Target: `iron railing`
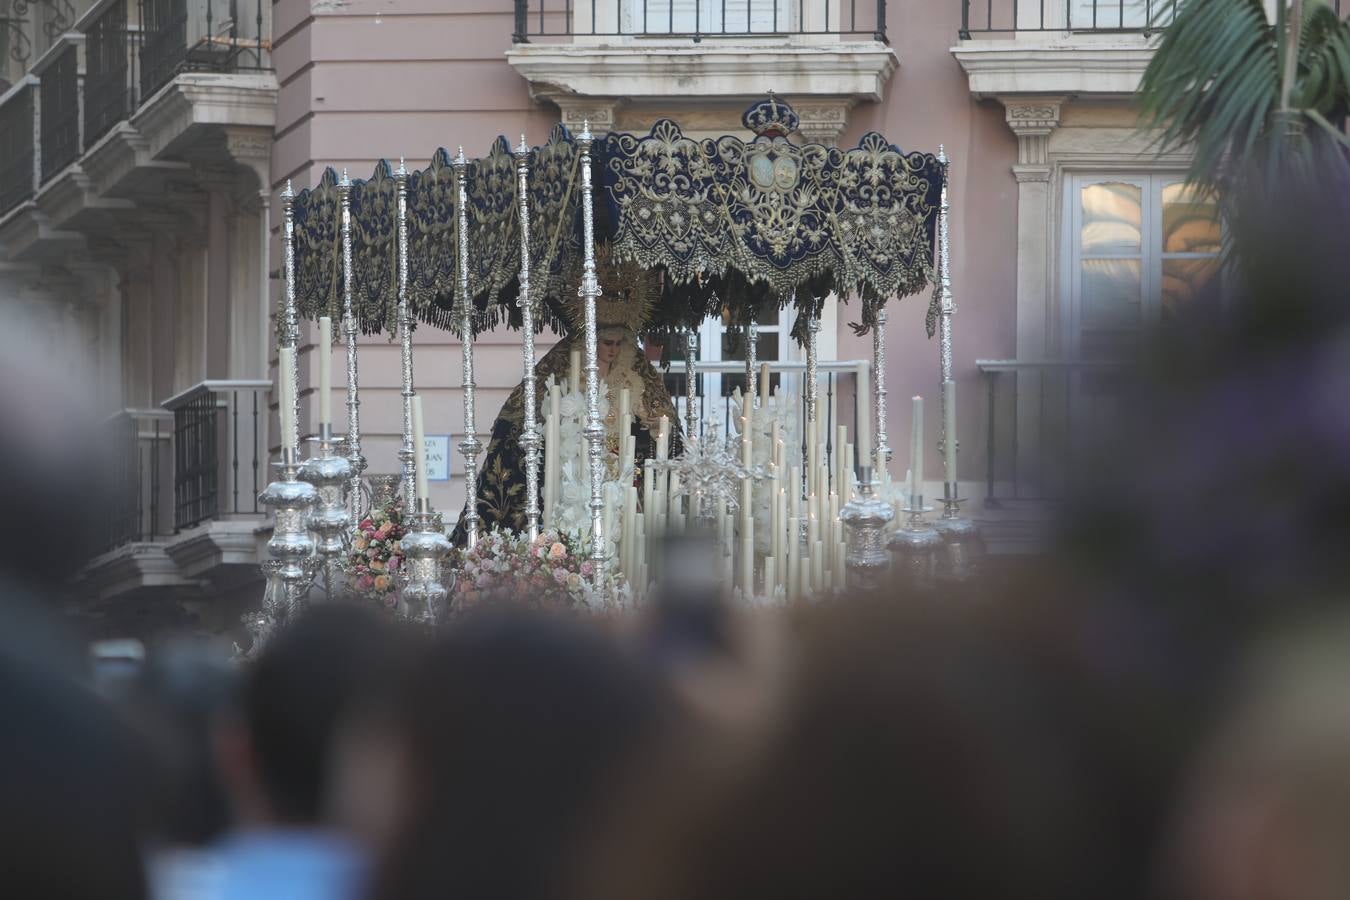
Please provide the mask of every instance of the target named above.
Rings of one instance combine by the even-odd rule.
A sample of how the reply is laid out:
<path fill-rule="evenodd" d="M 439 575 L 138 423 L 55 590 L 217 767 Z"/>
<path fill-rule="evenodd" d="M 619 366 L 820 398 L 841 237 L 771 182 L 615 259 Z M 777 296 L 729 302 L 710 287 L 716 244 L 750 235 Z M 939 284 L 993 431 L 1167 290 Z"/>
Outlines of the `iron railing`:
<path fill-rule="evenodd" d="M 37 85 L 31 82 L 14 87 L 0 107 L 0 216 L 33 196 L 36 189 L 34 116 L 36 112 Z"/>
<path fill-rule="evenodd" d="M 1087 448 L 1103 445 L 1119 422 L 1118 410 L 1137 381 L 1134 364 L 1124 362 L 979 360 L 976 364 L 986 382 L 986 506 L 998 507 L 1001 500 L 1051 500 L 1063 498 L 1070 485 L 1075 468 Z"/>
<path fill-rule="evenodd" d="M 514 43 L 529 43 L 532 39 L 582 36 L 611 37 L 627 36 L 690 39 L 697 42 L 706 38 L 805 35 L 850 35 L 886 42 L 886 0 L 514 0 Z"/>
<path fill-rule="evenodd" d="M 271 381 L 205 381 L 165 402 L 163 407 L 173 413 L 174 493 L 174 530 L 183 530 L 226 514 L 260 513 L 257 496 L 265 485 L 267 397 Z"/>
<path fill-rule="evenodd" d="M 43 184 L 79 157 L 82 148 L 80 137 L 80 99 L 77 46 L 70 43 L 39 75 L 41 138 L 40 142 L 41 178 Z"/>
<path fill-rule="evenodd" d="M 1024 32 L 1129 33 L 1150 34 L 1165 28 L 1171 21 L 1174 7 L 1165 0 L 960 0 L 962 12 L 960 38 L 1008 36 Z M 1340 14 L 1343 0 L 1331 0 L 1333 8 Z M 1350 14 L 1350 0 L 1345 1 L 1346 12 Z"/>
<path fill-rule="evenodd" d="M 127 409 L 108 420 L 109 444 L 113 460 L 112 493 L 104 550 L 111 550 L 127 544 L 149 540 L 166 533 L 166 523 L 162 515 L 165 505 L 162 501 L 168 481 L 172 459 L 169 452 L 173 415 L 166 410 L 144 409 Z"/>
<path fill-rule="evenodd" d="M 141 26 L 139 54 L 140 67 L 139 82 L 141 100 L 148 98 L 180 72 L 188 70 L 224 71 L 262 70 L 270 67 L 270 42 L 266 36 L 263 0 L 139 0 Z"/>
<path fill-rule="evenodd" d="M 86 33 L 86 75 L 84 83 L 84 148 L 89 147 L 132 111 L 134 99 L 131 65 L 134 58 L 127 17 L 127 0 L 116 0 L 91 22 Z"/>

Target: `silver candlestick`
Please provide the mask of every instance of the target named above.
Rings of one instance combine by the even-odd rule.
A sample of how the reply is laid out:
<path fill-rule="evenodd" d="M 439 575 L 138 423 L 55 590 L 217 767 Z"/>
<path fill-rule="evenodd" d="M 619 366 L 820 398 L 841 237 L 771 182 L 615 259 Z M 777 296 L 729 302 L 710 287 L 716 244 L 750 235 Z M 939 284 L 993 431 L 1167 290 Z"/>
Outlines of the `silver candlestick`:
<path fill-rule="evenodd" d="M 887 533 L 894 518 L 892 507 L 876 496 L 873 481 L 873 472 L 870 466 L 864 465 L 861 471 L 861 480 L 857 495 L 845 505 L 840 514 L 845 533 L 845 561 L 847 585 L 852 589 L 869 591 L 880 588 L 891 563 L 887 548 Z"/>
<path fill-rule="evenodd" d="M 458 446 L 464 458 L 466 503 L 464 517 L 468 548 L 473 549 L 477 542 L 479 521 L 476 502 L 477 476 L 476 458 L 482 447 L 476 433 L 474 402 L 475 395 L 473 335 L 473 309 L 469 289 L 468 266 L 468 239 L 467 190 L 465 182 L 468 170 L 468 163 L 461 145 L 453 163 L 457 188 L 458 260 L 458 298 L 461 327 L 463 408 L 464 416 L 464 437 Z"/>
<path fill-rule="evenodd" d="M 336 589 L 343 581 L 343 570 L 349 549 L 348 492 L 350 488 L 351 465 L 349 460 L 334 451 L 343 441 L 333 436 L 331 423 L 321 423 L 319 436 L 314 439 L 318 450 L 301 464 L 298 471 L 299 479 L 313 486 L 316 493 L 316 500 L 308 515 L 308 529 L 315 537 L 315 549 L 325 597 L 329 600 L 334 599 Z"/>
<path fill-rule="evenodd" d="M 877 309 L 873 333 L 873 376 L 872 381 L 873 399 L 876 421 L 873 469 L 880 472 L 886 471 L 893 452 L 888 445 L 887 422 L 887 390 L 885 386 L 886 363 L 885 342 L 885 333 L 888 314 L 884 306 Z"/>
<path fill-rule="evenodd" d="M 279 473 L 278 480 L 271 482 L 259 496 L 259 500 L 273 512 L 274 530 L 267 546 L 271 558 L 262 565 L 266 575 L 281 581 L 282 595 L 274 612 L 281 617 L 272 624 L 279 625 L 297 610 L 306 587 L 316 571 L 315 542 L 310 533 L 309 515 L 317 500 L 317 492 L 312 484 L 298 479 L 300 467 L 289 449 L 283 449 L 281 462 L 275 464 Z"/>
<path fill-rule="evenodd" d="M 412 406 L 414 394 L 412 333 L 413 323 L 408 294 L 407 170 L 402 157 L 395 175 L 397 198 L 397 324 L 401 355 L 402 438 L 398 454 L 400 465 L 402 494 L 405 513 L 414 509 L 415 456 L 416 452 L 413 443 Z"/>
<path fill-rule="evenodd" d="M 522 312 L 524 409 L 523 428 L 520 443 L 525 457 L 527 533 L 531 543 L 538 537 L 540 516 L 539 493 L 539 463 L 541 440 L 537 420 L 533 302 L 530 289 L 530 216 L 528 190 L 530 149 L 523 134 L 514 154 L 516 160 L 518 183 L 520 239 L 519 306 Z"/>
<path fill-rule="evenodd" d="M 606 430 L 599 413 L 599 396 L 600 384 L 597 353 L 597 336 L 596 304 L 601 292 L 595 265 L 591 154 L 593 136 L 589 127 L 589 120 L 585 120 L 578 141 L 582 179 L 583 241 L 584 256 L 582 281 L 579 292 L 584 301 L 585 313 L 584 340 L 585 344 L 586 406 L 586 424 L 584 430 L 590 474 L 591 546 L 592 576 L 597 590 L 605 583 L 606 569 L 605 540 L 603 530 L 604 445 Z"/>
<path fill-rule="evenodd" d="M 400 544 L 404 556 L 401 595 L 406 615 L 432 627 L 446 620 L 448 589 L 441 579 L 444 560 L 451 550 L 451 545 L 441 526 L 439 516 L 432 512 L 429 501 L 424 498 L 418 501 L 417 512 L 411 514 L 409 527 Z"/>
<path fill-rule="evenodd" d="M 745 339 L 747 343 L 746 354 L 746 374 L 747 394 L 752 400 L 751 407 L 746 408 L 747 421 L 749 421 L 749 408 L 759 409 L 760 405 L 760 387 L 757 382 L 758 372 L 757 345 L 757 322 L 752 314 L 746 325 L 745 334 Z"/>
<path fill-rule="evenodd" d="M 343 329 L 346 342 L 348 431 L 346 438 L 347 457 L 351 464 L 351 488 L 349 493 L 350 521 L 353 526 L 360 521 L 363 511 L 362 475 L 367 464 L 361 453 L 357 363 L 358 332 L 353 299 L 353 251 L 350 194 L 351 182 L 345 168 L 338 186 L 340 208 L 343 279 Z"/>
<path fill-rule="evenodd" d="M 907 524 L 893 533 L 889 541 L 889 549 L 895 555 L 902 578 L 916 589 L 928 589 L 934 585 L 943 548 L 942 538 L 935 529 L 929 526 L 923 517 L 932 508 L 923 506 L 922 495 L 911 494 L 909 506 L 904 510 L 909 516 Z"/>

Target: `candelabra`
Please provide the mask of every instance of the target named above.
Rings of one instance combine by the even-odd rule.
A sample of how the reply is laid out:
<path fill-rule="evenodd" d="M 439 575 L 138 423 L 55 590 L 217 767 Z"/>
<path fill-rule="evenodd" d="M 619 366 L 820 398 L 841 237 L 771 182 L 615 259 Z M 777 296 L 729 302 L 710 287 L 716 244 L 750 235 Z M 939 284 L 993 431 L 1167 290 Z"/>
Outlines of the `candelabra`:
<path fill-rule="evenodd" d="M 347 456 L 351 464 L 350 481 L 350 522 L 354 525 L 359 521 L 364 511 L 361 502 L 363 495 L 361 478 L 367 464 L 361 453 L 359 413 L 357 344 L 358 330 L 354 307 L 353 290 L 353 253 L 350 194 L 351 182 L 345 169 L 339 187 L 343 283 L 343 330 L 346 343 L 348 431 L 346 444 Z"/>
<path fill-rule="evenodd" d="M 938 568 L 938 562 L 942 552 L 943 540 L 936 530 L 928 525 L 923 516 L 932 509 L 924 506 L 921 494 L 912 493 L 909 506 L 904 511 L 910 515 L 905 526 L 892 534 L 889 540 L 889 551 L 895 555 L 902 578 L 915 588 L 928 589 L 935 584 Z"/>
<path fill-rule="evenodd" d="M 336 586 L 342 582 L 345 559 L 349 549 L 348 508 L 347 493 L 350 487 L 351 462 L 334 451 L 343 441 L 333 436 L 331 424 L 324 423 L 315 441 L 318 451 L 300 465 L 298 471 L 299 479 L 313 486 L 316 493 L 316 500 L 308 515 L 308 529 L 315 537 L 315 553 L 326 599 L 334 599 Z"/>
<path fill-rule="evenodd" d="M 523 338 L 523 428 L 519 443 L 524 453 L 525 464 L 527 533 L 531 542 L 538 536 L 540 515 L 539 496 L 539 471 L 541 436 L 538 429 L 537 416 L 533 300 L 530 287 L 530 217 L 528 188 L 530 149 L 522 133 L 520 142 L 514 152 L 518 181 L 520 245 L 519 297 L 517 303 L 521 310 L 521 327 Z M 589 167 L 583 158 L 583 176 L 589 186 Z M 589 200 L 589 192 L 584 196 Z"/>
<path fill-rule="evenodd" d="M 599 415 L 599 400 L 600 382 L 597 354 L 597 321 L 596 304 L 601 292 L 595 264 L 591 158 L 593 138 L 587 119 L 578 139 L 582 180 L 583 243 L 584 256 L 582 281 L 579 292 L 584 301 L 586 424 L 584 431 L 587 445 L 592 526 L 591 556 L 594 583 L 597 589 L 604 583 L 606 564 L 603 512 L 604 453 L 605 427 Z"/>
<path fill-rule="evenodd" d="M 877 589 L 890 566 L 890 560 L 887 549 L 886 534 L 894 518 L 894 513 L 890 506 L 876 496 L 871 465 L 863 465 L 858 495 L 843 507 L 840 516 L 845 532 L 845 563 L 848 588 L 868 591 Z"/>
<path fill-rule="evenodd" d="M 401 366 L 402 432 L 398 458 L 400 462 L 402 493 L 405 511 L 413 510 L 416 449 L 413 445 L 412 400 L 414 396 L 412 335 L 413 319 L 408 296 L 408 267 L 407 172 L 404 160 L 400 159 L 398 170 L 395 174 L 397 197 L 396 213 L 397 219 L 397 327 L 401 350 Z"/>
<path fill-rule="evenodd" d="M 465 436 L 458 445 L 464 460 L 466 504 L 464 517 L 467 547 L 473 550 L 478 538 L 479 516 L 477 510 L 477 456 L 483 447 L 477 436 L 474 404 L 475 394 L 474 360 L 473 307 L 469 289 L 467 191 L 465 181 L 468 171 L 468 163 L 461 145 L 453 163 L 457 193 L 457 220 L 458 274 L 457 291 L 460 317 L 462 360 L 462 381 Z"/>
<path fill-rule="evenodd" d="M 273 511 L 274 529 L 267 546 L 271 558 L 262 565 L 269 580 L 268 596 L 264 596 L 264 609 L 261 617 L 249 622 L 256 644 L 262 642 L 298 609 L 306 587 L 313 578 L 318 562 L 314 555 L 315 542 L 310 533 L 309 514 L 319 498 L 313 484 L 298 479 L 299 467 L 290 449 L 282 448 L 282 461 L 276 464 L 280 478 L 270 483 L 259 496 L 259 501 Z M 277 581 L 280 585 L 281 597 L 276 596 Z"/>
<path fill-rule="evenodd" d="M 403 581 L 401 592 L 406 616 L 433 627 L 443 621 L 447 612 L 448 587 L 441 581 L 443 564 L 452 547 L 443 530 L 439 515 L 432 511 L 428 500 L 421 498 L 418 502 L 417 511 L 411 515 L 409 528 L 401 541 L 404 560 L 401 576 Z"/>

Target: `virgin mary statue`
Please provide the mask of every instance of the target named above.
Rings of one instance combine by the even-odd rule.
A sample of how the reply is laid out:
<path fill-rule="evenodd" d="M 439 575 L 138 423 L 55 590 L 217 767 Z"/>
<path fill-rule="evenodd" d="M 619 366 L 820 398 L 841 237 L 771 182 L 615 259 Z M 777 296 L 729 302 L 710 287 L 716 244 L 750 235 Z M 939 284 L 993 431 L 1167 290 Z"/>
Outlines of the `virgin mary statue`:
<path fill-rule="evenodd" d="M 678 418 L 661 376 L 642 353 L 637 335 L 649 319 L 660 292 L 659 273 L 632 264 L 612 262 L 605 244 L 597 248 L 597 267 L 603 293 L 597 300 L 597 362 L 607 414 L 605 419 L 609 477 L 615 477 L 622 433 L 635 435 L 637 470 L 640 478 L 641 460 L 654 457 L 661 416 L 667 417 L 670 430 L 670 456 L 684 452 Z M 483 533 L 498 527 L 519 533 L 526 529 L 526 484 L 522 446 L 524 380 L 510 394 L 495 421 L 477 483 L 477 509 Z M 568 329 L 563 339 L 553 346 L 535 366 L 541 437 L 550 381 L 555 378 L 568 389 L 572 351 L 578 349 L 584 367 L 584 304 L 575 296 L 563 304 L 561 312 Z M 617 422 L 621 389 L 629 390 L 631 414 L 628 422 Z M 463 513 L 452 537 L 457 545 L 465 541 Z M 576 374 L 584 395 L 585 371 Z M 540 479 L 542 492 L 543 467 L 541 454 Z"/>

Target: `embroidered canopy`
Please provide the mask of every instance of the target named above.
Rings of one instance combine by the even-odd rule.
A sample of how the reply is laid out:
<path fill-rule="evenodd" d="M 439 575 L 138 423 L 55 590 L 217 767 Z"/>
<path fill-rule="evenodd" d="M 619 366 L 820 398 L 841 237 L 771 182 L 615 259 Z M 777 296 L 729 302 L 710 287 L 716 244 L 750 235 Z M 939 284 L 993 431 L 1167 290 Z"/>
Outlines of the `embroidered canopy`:
<path fill-rule="evenodd" d="M 933 154 L 903 151 L 871 132 L 851 150 L 788 141 L 798 121 L 789 106 L 771 96 L 747 109 L 742 121 L 757 135 L 750 141 L 731 136 L 701 140 L 685 137 L 676 122 L 660 120 L 647 135 L 613 133 L 593 143 L 596 240 L 609 243 L 613 257 L 664 271 L 664 286 L 654 330 L 691 327 L 724 302 L 741 321 L 768 303 L 814 308 L 828 292 L 863 298 L 862 329 L 869 327 L 877 304 L 921 291 L 932 279 L 934 235 L 944 167 Z M 464 175 L 467 198 L 469 283 L 475 329 L 519 323 L 520 215 L 516 158 L 505 138 L 498 138 L 486 156 L 468 161 Z M 582 263 L 580 150 L 574 137 L 559 124 L 543 146 L 527 149 L 530 281 L 540 321 L 563 331 L 558 302 L 576 292 Z M 437 150 L 428 167 L 407 175 L 408 299 L 417 320 L 457 331 L 462 317 L 456 306 L 459 249 L 456 170 L 446 150 Z M 398 285 L 397 234 L 397 180 L 383 161 L 370 178 L 351 183 L 353 304 L 360 328 L 368 334 L 396 327 Z M 339 184 L 330 168 L 315 187 L 294 198 L 298 306 L 306 317 L 341 314 L 343 279 Z"/>

